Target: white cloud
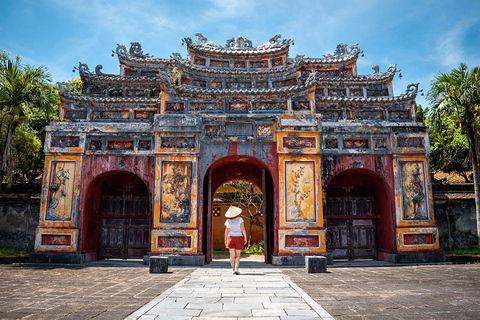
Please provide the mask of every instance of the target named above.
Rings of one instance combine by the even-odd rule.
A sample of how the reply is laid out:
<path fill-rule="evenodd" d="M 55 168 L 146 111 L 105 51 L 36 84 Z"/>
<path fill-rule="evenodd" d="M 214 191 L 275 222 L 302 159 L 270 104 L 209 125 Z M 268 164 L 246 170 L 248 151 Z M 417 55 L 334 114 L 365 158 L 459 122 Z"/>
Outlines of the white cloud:
<path fill-rule="evenodd" d="M 467 61 L 467 56 L 465 52 L 466 46 L 465 48 L 464 41 L 467 33 L 472 27 L 477 26 L 480 20 L 478 16 L 473 18 L 461 20 L 452 26 L 448 32 L 439 36 L 436 45 L 436 56 L 434 59 L 438 61 L 443 66 L 450 68 L 457 67 L 462 62 Z M 470 46 L 470 43 L 465 44 Z"/>

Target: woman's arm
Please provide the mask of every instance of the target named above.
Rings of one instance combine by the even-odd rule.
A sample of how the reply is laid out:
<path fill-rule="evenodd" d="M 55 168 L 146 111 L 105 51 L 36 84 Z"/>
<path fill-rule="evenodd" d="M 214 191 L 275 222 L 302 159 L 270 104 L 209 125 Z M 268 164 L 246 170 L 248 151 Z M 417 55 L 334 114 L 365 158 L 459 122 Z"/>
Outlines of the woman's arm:
<path fill-rule="evenodd" d="M 241 222 L 240 226 L 244 239 L 244 244 L 248 243 L 247 242 L 247 238 L 245 229 L 244 224 L 244 222 Z"/>
<path fill-rule="evenodd" d="M 226 247 L 227 244 L 227 239 L 229 231 L 229 228 L 225 228 L 225 232 L 224 241 Z"/>

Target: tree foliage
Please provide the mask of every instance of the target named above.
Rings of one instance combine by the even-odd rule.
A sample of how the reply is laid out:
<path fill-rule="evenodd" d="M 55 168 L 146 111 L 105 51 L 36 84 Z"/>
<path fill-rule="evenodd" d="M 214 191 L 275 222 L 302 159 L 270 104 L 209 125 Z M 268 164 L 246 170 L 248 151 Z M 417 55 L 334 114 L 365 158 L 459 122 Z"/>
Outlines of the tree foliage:
<path fill-rule="evenodd" d="M 479 168 L 480 166 L 480 131 L 480 66 L 475 67 L 469 71 L 466 64 L 462 63 L 458 69 L 454 69 L 447 73 L 441 73 L 434 78 L 427 96 L 431 103 L 431 110 L 429 114 L 430 127 L 445 136 L 451 134 L 451 129 L 456 127 L 464 134 L 468 145 L 469 153 L 469 158 L 472 166 L 475 191 L 477 223 L 477 232 L 480 247 L 480 176 Z M 461 140 L 455 143 L 460 144 Z"/>
<path fill-rule="evenodd" d="M 42 144 L 45 134 L 44 128 L 54 117 L 58 110 L 59 103 L 58 94 L 50 82 L 50 75 L 44 67 L 32 67 L 23 63 L 19 55 L 11 59 L 6 51 L 0 50 L 0 152 L 1 159 L 0 174 L 0 182 L 8 181 L 8 188 L 15 182 L 33 179 L 35 174 L 40 173 L 38 166 L 43 167 L 43 149 Z"/>

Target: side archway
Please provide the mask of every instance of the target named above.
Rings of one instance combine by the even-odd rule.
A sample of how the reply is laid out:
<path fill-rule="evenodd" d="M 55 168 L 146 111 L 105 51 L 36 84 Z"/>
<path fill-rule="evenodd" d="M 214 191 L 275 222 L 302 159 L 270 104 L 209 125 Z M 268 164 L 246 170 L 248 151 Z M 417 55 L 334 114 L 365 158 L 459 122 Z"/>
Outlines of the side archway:
<path fill-rule="evenodd" d="M 326 189 L 325 206 L 327 252 L 333 255 L 334 259 L 378 259 L 382 260 L 385 255 L 394 249 L 394 209 L 392 205 L 392 192 L 384 179 L 375 172 L 367 169 L 348 169 L 337 174 L 330 181 Z"/>
<path fill-rule="evenodd" d="M 104 173 L 96 177 L 87 188 L 82 222 L 81 241 L 81 250 L 86 253 L 95 254 L 98 259 L 109 258 L 118 258 L 122 259 L 135 258 L 142 258 L 150 249 L 150 232 L 152 221 L 151 198 L 146 184 L 141 178 L 131 172 L 116 170 Z"/>

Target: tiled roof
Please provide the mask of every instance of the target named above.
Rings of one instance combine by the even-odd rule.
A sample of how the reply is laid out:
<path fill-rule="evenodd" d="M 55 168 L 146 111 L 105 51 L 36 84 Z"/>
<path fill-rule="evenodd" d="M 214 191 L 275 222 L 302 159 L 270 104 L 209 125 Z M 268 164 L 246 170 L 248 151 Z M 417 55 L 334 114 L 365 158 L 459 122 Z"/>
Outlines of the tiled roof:
<path fill-rule="evenodd" d="M 95 97 L 82 95 L 78 95 L 67 92 L 59 92 L 60 97 L 72 101 L 88 103 L 125 103 L 146 104 L 161 104 L 161 98 L 132 97 Z"/>

